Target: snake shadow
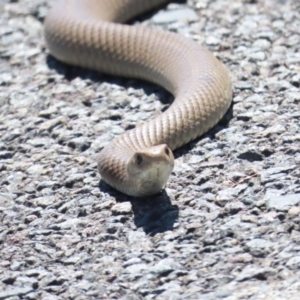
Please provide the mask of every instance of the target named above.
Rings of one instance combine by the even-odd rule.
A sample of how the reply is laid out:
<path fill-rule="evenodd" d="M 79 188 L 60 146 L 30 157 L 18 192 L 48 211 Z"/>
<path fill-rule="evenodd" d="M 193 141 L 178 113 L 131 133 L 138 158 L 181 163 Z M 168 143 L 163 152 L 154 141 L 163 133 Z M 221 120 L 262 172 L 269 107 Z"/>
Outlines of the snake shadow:
<path fill-rule="evenodd" d="M 162 233 L 166 231 L 172 231 L 175 225 L 179 218 L 179 206 L 172 204 L 171 200 L 165 190 L 155 195 L 146 197 L 138 198 L 128 196 L 114 189 L 108 185 L 101 179 L 99 185 L 100 191 L 107 193 L 114 198 L 118 202 L 124 202 L 128 201 L 131 203 L 133 215 L 134 215 L 133 220 L 137 228 L 142 228 L 147 235 L 153 236 L 159 233 Z"/>

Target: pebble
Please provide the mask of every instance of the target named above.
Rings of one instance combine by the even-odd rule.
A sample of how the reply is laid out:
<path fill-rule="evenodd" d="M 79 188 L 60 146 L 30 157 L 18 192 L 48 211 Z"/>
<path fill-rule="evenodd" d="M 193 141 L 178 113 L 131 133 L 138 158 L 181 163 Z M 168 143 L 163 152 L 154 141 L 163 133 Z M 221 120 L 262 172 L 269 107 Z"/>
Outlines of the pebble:
<path fill-rule="evenodd" d="M 221 41 L 219 41 L 221 40 L 217 38 L 212 36 L 210 36 L 206 38 L 205 43 L 206 45 L 211 46 L 215 46 L 219 45 Z"/>
<path fill-rule="evenodd" d="M 296 256 L 291 258 L 287 261 L 286 265 L 289 269 L 296 270 L 300 268 L 300 256 Z"/>
<path fill-rule="evenodd" d="M 256 268 L 250 265 L 246 267 L 245 268 L 237 277 L 236 280 L 239 281 L 243 281 L 247 280 L 252 279 L 266 280 L 270 275 L 274 274 L 274 270 L 271 268 Z"/>
<path fill-rule="evenodd" d="M 291 207 L 296 205 L 300 203 L 300 194 L 289 194 L 291 195 L 279 196 L 275 197 L 271 197 L 268 201 L 268 208 L 273 209 L 275 209 L 279 211 L 288 211 Z"/>
<path fill-rule="evenodd" d="M 300 207 L 296 206 L 298 207 L 291 207 L 288 212 L 289 215 L 292 216 L 298 216 L 300 213 Z"/>
<path fill-rule="evenodd" d="M 257 51 L 259 52 L 251 52 L 247 54 L 249 55 L 247 55 L 250 60 L 257 61 L 264 61 L 266 57 L 265 53 L 261 51 Z"/>
<path fill-rule="evenodd" d="M 264 132 L 263 130 L 263 135 L 275 134 L 282 133 L 286 131 L 286 129 L 283 125 L 279 124 L 273 126 L 269 128 L 267 128 Z"/>
<path fill-rule="evenodd" d="M 156 275 L 157 276 L 165 276 L 169 273 L 180 268 L 180 264 L 179 264 L 172 259 L 164 259 L 160 261 L 156 264 L 156 265 L 150 268 L 150 272 Z"/>
<path fill-rule="evenodd" d="M 34 202 L 36 206 L 39 206 L 46 207 L 50 205 L 54 204 L 56 199 L 55 196 L 44 196 L 46 197 L 41 197 L 34 199 Z"/>
<path fill-rule="evenodd" d="M 127 214 L 131 213 L 132 210 L 132 206 L 130 202 L 125 202 L 121 203 L 118 203 L 114 205 L 113 205 L 111 209 L 113 213 L 118 214 Z"/>
<path fill-rule="evenodd" d="M 33 288 L 27 287 L 23 287 L 25 288 L 17 288 L 11 289 L 4 291 L 0 291 L 0 299 L 13 299 L 14 296 L 21 297 L 33 291 Z"/>
<path fill-rule="evenodd" d="M 263 50 L 268 50 L 270 48 L 271 44 L 267 39 L 258 39 L 253 43 L 253 47 L 255 47 L 259 48 Z"/>
<path fill-rule="evenodd" d="M 266 256 L 267 254 L 271 252 L 272 248 L 274 247 L 274 243 L 263 239 L 254 239 L 246 243 L 246 245 L 245 245 L 247 249 L 253 256 L 258 257 Z"/>
<path fill-rule="evenodd" d="M 189 22 L 196 21 L 199 19 L 198 15 L 196 14 L 194 10 L 187 8 L 184 8 L 180 9 L 176 9 L 168 11 L 161 12 L 157 14 L 152 17 L 152 21 L 155 23 L 160 24 L 175 22 L 185 21 Z"/>

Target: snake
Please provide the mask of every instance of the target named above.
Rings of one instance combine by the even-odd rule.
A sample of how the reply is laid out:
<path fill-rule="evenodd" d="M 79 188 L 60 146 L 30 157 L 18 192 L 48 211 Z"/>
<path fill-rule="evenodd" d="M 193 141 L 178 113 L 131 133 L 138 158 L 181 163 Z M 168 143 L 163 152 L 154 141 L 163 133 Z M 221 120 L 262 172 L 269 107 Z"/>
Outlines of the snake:
<path fill-rule="evenodd" d="M 135 197 L 143 197 L 156 194 L 164 189 L 174 166 L 174 150 L 201 136 L 217 124 L 227 111 L 232 101 L 232 86 L 229 73 L 223 64 L 205 47 L 189 38 L 165 30 L 125 24 L 136 16 L 166 4 L 171 1 L 163 0 L 57 0 L 47 14 L 44 23 L 44 29 L 46 44 L 51 55 L 64 63 L 118 76 L 145 80 L 163 87 L 175 97 L 168 109 L 147 122 L 140 124 L 109 141 L 97 155 L 97 166 L 101 177 L 106 183 L 124 194 Z"/>

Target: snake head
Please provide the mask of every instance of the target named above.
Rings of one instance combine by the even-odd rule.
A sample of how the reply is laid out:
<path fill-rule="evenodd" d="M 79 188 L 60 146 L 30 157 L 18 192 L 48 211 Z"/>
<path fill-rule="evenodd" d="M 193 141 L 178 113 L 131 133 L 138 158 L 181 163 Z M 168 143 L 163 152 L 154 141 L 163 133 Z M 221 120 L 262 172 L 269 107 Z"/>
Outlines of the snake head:
<path fill-rule="evenodd" d="M 135 182 L 136 188 L 136 192 L 139 196 L 155 194 L 161 191 L 164 187 L 166 183 L 168 178 L 172 171 L 174 166 L 174 157 L 172 152 L 169 147 L 165 144 L 149 147 L 135 153 L 129 162 L 127 170 L 130 177 L 133 182 Z"/>

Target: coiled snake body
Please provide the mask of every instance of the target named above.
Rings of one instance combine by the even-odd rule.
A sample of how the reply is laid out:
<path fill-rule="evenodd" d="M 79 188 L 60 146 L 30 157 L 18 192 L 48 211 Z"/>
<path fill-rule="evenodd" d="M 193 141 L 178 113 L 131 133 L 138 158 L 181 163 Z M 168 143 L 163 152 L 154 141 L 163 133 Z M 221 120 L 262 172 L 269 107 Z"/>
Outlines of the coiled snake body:
<path fill-rule="evenodd" d="M 214 126 L 221 118 L 229 107 L 232 96 L 232 90 L 229 76 L 223 65 L 205 48 L 192 41 L 172 33 L 149 29 L 142 27 L 117 24 L 116 22 L 124 22 L 143 12 L 169 1 L 165 0 L 59 0 L 48 13 L 45 22 L 45 33 L 46 41 L 52 55 L 66 63 L 88 68 L 115 75 L 144 79 L 162 86 L 172 93 L 176 98 L 167 111 L 146 123 L 139 126 L 114 139 L 101 151 L 98 161 L 98 169 L 102 178 L 110 185 L 122 192 L 132 196 L 143 196 L 157 193 L 164 187 L 174 165 L 173 150 L 200 136 Z"/>

